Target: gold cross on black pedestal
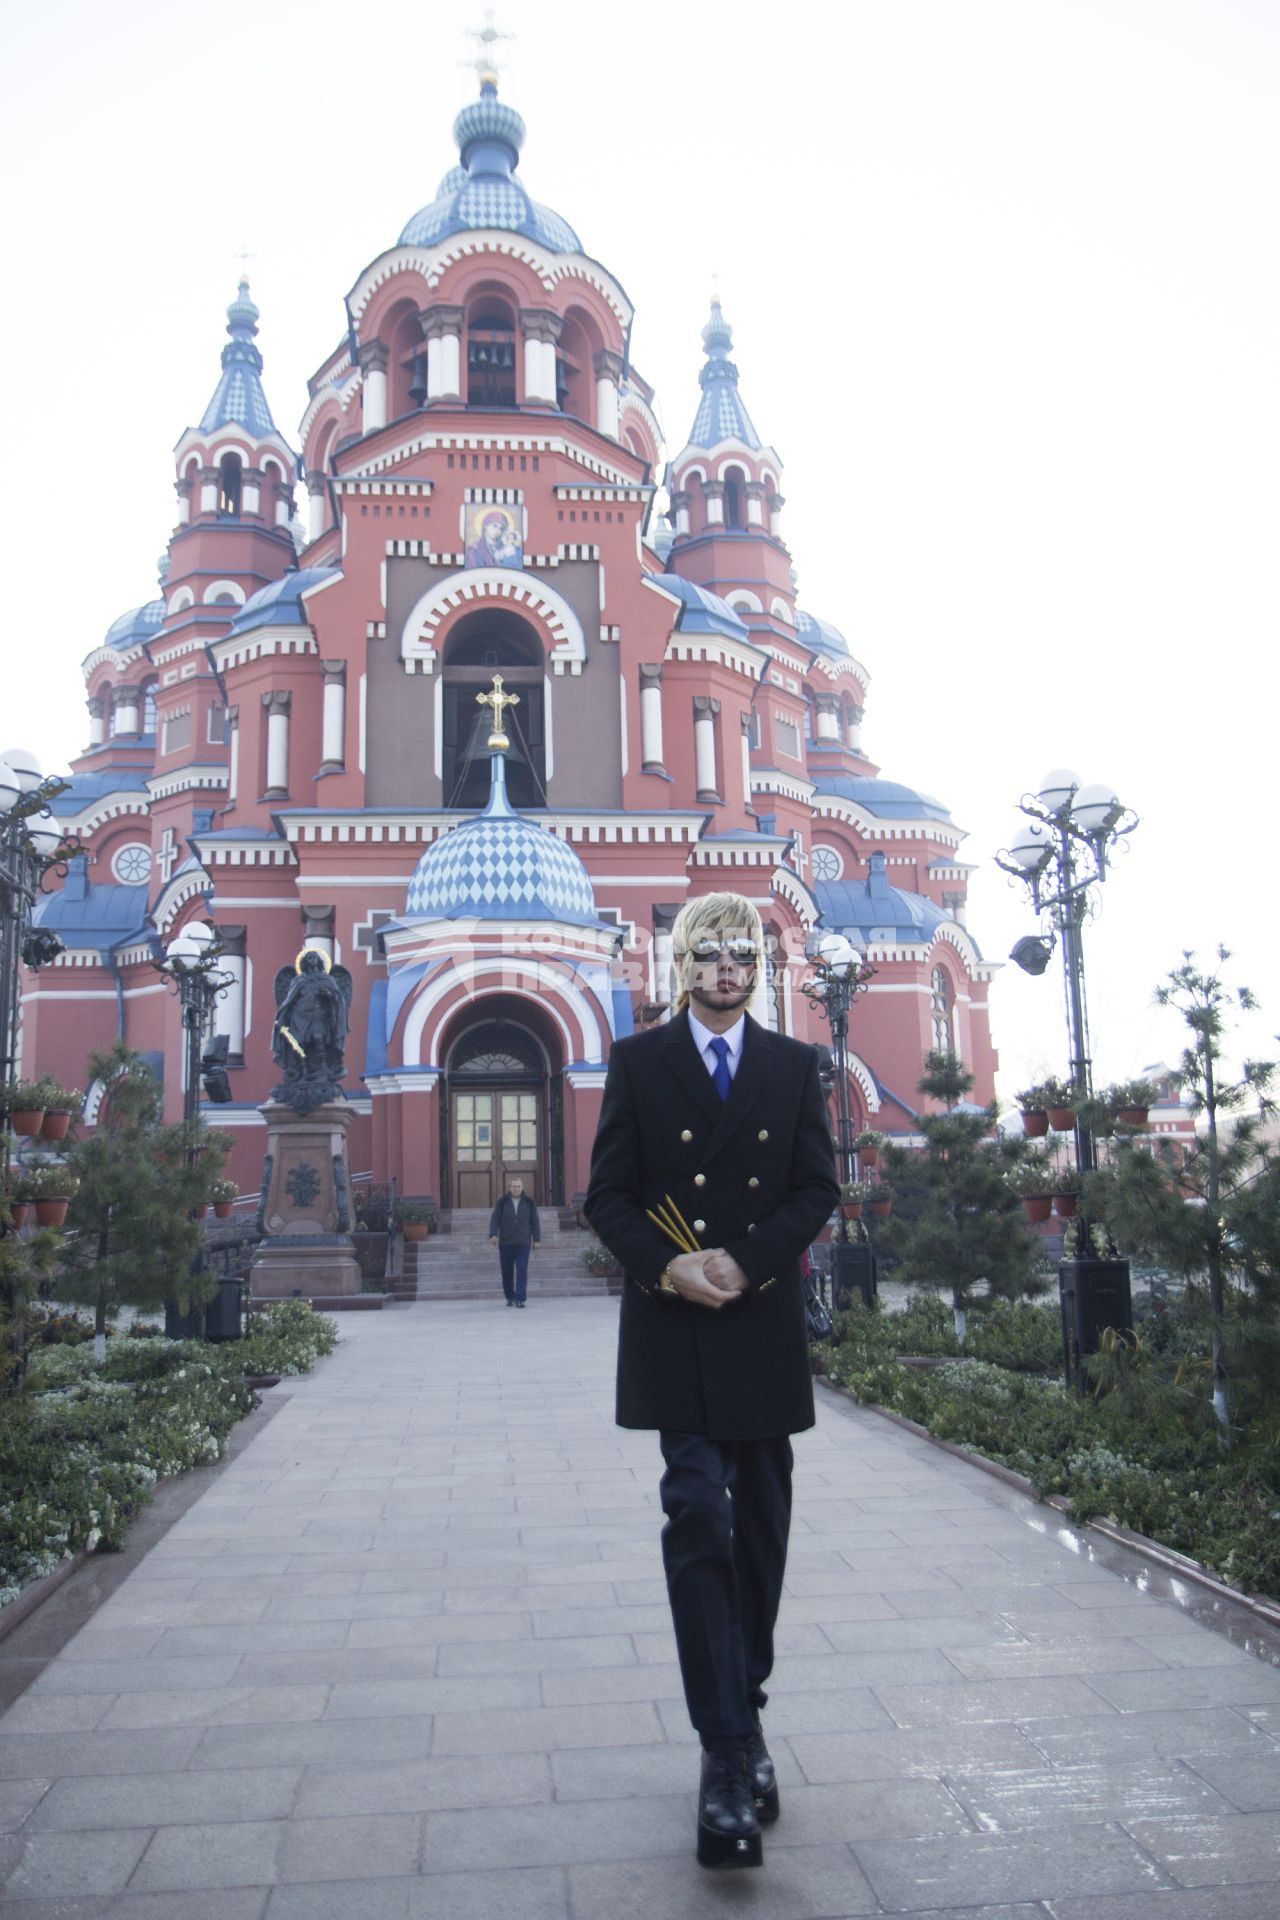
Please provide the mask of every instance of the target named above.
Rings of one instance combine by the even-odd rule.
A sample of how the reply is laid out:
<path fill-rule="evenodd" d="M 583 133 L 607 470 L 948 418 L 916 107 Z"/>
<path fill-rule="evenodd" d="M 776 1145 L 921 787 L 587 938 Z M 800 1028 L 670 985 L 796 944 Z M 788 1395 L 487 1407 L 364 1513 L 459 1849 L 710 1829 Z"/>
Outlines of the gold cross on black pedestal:
<path fill-rule="evenodd" d="M 503 709 L 519 704 L 519 696 L 503 692 L 503 681 L 501 675 L 494 674 L 491 692 L 476 694 L 476 702 L 483 706 L 490 706 L 493 710 L 492 728 L 487 745 L 490 750 L 505 750 L 509 748 L 510 742 L 503 725 Z"/>

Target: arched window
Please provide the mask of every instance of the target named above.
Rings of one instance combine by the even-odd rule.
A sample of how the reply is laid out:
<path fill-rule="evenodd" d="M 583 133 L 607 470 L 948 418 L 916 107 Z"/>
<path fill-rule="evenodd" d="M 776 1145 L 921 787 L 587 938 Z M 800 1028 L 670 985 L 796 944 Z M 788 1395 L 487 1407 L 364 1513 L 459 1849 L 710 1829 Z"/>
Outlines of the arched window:
<path fill-rule="evenodd" d="M 955 1051 L 951 1017 L 953 1001 L 953 994 L 950 981 L 945 969 L 940 966 L 933 968 L 931 986 L 931 1008 L 932 1048 L 936 1052 L 950 1055 Z"/>
<path fill-rule="evenodd" d="M 156 699 L 156 681 L 154 678 L 144 683 L 142 690 L 141 734 L 154 736 L 157 726 Z"/>
<path fill-rule="evenodd" d="M 218 513 L 225 516 L 239 517 L 241 511 L 242 467 L 239 457 L 234 452 L 224 455 L 219 465 L 219 492 Z"/>
<path fill-rule="evenodd" d="M 478 300 L 468 313 L 467 330 L 467 405 L 475 407 L 514 407 L 517 403 L 516 380 L 516 338 L 513 317 L 505 303 L 490 295 Z"/>
<path fill-rule="evenodd" d="M 726 529 L 742 531 L 746 527 L 745 488 L 744 474 L 739 468 L 729 468 L 724 474 L 724 508 Z"/>
<path fill-rule="evenodd" d="M 492 710 L 478 705 L 476 695 L 489 689 L 495 672 L 501 673 L 505 690 L 517 695 L 519 705 L 507 709 L 503 720 L 511 744 L 507 755 L 506 785 L 513 807 L 545 806 L 546 767 L 543 681 L 546 669 L 541 641 L 525 621 L 510 611 L 496 607 L 478 609 L 454 626 L 445 644 L 443 678 L 443 795 L 446 806 L 483 808 L 490 792 L 490 758 L 487 747 Z"/>
<path fill-rule="evenodd" d="M 422 406 L 426 397 L 427 386 L 426 377 L 427 350 L 416 306 L 406 305 L 397 309 L 387 328 L 389 340 L 388 377 L 390 419 L 398 418 Z"/>

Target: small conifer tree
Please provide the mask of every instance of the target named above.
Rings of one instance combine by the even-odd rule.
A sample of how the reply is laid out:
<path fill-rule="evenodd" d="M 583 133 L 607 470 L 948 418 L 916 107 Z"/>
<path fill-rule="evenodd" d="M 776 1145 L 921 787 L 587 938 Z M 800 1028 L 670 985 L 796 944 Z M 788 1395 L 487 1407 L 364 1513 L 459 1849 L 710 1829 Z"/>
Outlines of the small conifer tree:
<path fill-rule="evenodd" d="M 231 1143 L 227 1135 L 162 1121 L 163 1089 L 142 1056 L 119 1043 L 109 1052 L 90 1056 L 88 1072 L 106 1086 L 96 1127 L 70 1149 L 66 1157 L 80 1180 L 66 1222 L 67 1235 L 58 1283 L 63 1298 L 94 1308 L 96 1335 L 103 1336 L 108 1319 L 125 1303 L 152 1312 L 174 1298 L 185 1311 L 213 1296 L 217 1276 L 196 1269 L 204 1231 L 197 1213 L 208 1201 L 210 1185 L 220 1174 Z"/>
<path fill-rule="evenodd" d="M 995 1134 L 996 1106 L 978 1109 L 961 1105 L 974 1079 L 950 1053 L 932 1051 L 925 1055 L 918 1092 L 944 1104 L 943 1112 L 920 1112 L 916 1125 L 925 1142 L 923 1152 L 891 1145 L 886 1148 L 886 1163 L 895 1198 L 894 1216 L 876 1238 L 894 1262 L 895 1277 L 911 1285 L 950 1294 L 954 1310 L 963 1314 L 979 1297 L 996 1296 L 1014 1300 L 1043 1292 L 1046 1282 L 1038 1270 L 1038 1243 L 1025 1227 L 1021 1203 L 1007 1176 L 1028 1152 L 1022 1139 L 1005 1140 Z"/>

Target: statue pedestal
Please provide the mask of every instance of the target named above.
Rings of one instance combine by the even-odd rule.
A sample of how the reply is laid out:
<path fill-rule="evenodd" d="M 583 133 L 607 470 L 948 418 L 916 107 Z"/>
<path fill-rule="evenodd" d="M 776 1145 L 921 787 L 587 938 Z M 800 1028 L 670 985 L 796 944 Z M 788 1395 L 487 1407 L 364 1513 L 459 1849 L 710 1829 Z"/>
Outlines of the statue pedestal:
<path fill-rule="evenodd" d="M 264 1238 L 250 1272 L 253 1298 L 286 1298 L 296 1294 L 317 1299 L 361 1293 L 361 1275 L 351 1236 L 352 1215 L 346 1136 L 354 1114 L 344 1102 L 330 1102 L 302 1116 L 283 1104 L 270 1099 L 260 1107 L 269 1128 L 259 1222 Z"/>

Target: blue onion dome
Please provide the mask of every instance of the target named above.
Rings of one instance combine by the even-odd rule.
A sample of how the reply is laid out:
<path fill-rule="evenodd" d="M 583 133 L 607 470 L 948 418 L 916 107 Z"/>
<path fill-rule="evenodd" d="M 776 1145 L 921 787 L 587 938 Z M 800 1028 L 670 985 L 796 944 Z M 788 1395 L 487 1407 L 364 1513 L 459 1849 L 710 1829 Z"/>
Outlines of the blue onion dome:
<path fill-rule="evenodd" d="M 112 623 L 104 637 L 103 645 L 121 653 L 138 644 L 145 644 L 155 638 L 161 627 L 165 616 L 165 602 L 161 599 L 157 599 L 125 612 Z"/>
<path fill-rule="evenodd" d="M 309 617 L 302 598 L 313 587 L 336 578 L 341 570 L 337 568 L 318 566 L 287 571 L 281 578 L 256 591 L 237 612 L 230 629 L 231 634 L 241 634 L 258 626 L 309 625 Z"/>
<path fill-rule="evenodd" d="M 725 319 L 718 299 L 713 299 L 710 319 L 701 332 L 706 361 L 699 374 L 702 395 L 689 442 L 692 446 L 710 448 L 731 439 L 753 450 L 760 450 L 762 444 L 738 388 L 739 375 L 737 367 L 728 356 L 732 345 L 732 331 Z"/>
<path fill-rule="evenodd" d="M 904 784 L 875 777 L 820 773 L 814 776 L 815 790 L 852 801 L 868 813 L 887 819 L 928 819 L 950 823 L 952 817 L 944 803 Z"/>
<path fill-rule="evenodd" d="M 455 232 L 498 229 L 520 233 L 550 251 L 581 253 L 581 242 L 571 226 L 551 209 L 533 201 L 515 174 L 526 129 L 520 114 L 499 100 L 492 75 L 484 76 L 479 97 L 460 112 L 452 130 L 459 147 L 461 163 L 446 174 L 433 201 L 413 215 L 399 235 L 399 245 L 430 245 Z"/>
<path fill-rule="evenodd" d="M 241 426 L 260 439 L 277 433 L 261 381 L 263 357 L 254 343 L 260 310 L 250 297 L 248 280 L 241 277 L 236 297 L 227 309 L 229 342 L 221 351 L 222 376 L 200 422 L 200 431 L 207 434 L 229 424 Z"/>
<path fill-rule="evenodd" d="M 492 754 L 491 793 L 483 813 L 444 835 L 421 856 L 407 891 L 406 916 L 436 919 L 470 918 L 500 921 L 545 920 L 592 926 L 600 924 L 589 875 L 574 849 L 547 830 L 524 819 L 512 809 L 506 795 L 504 757 L 499 750 Z"/>
<path fill-rule="evenodd" d="M 833 624 L 796 609 L 795 620 L 797 633 L 804 644 L 814 651 L 834 656 L 849 656 L 849 649 L 845 637 Z"/>

